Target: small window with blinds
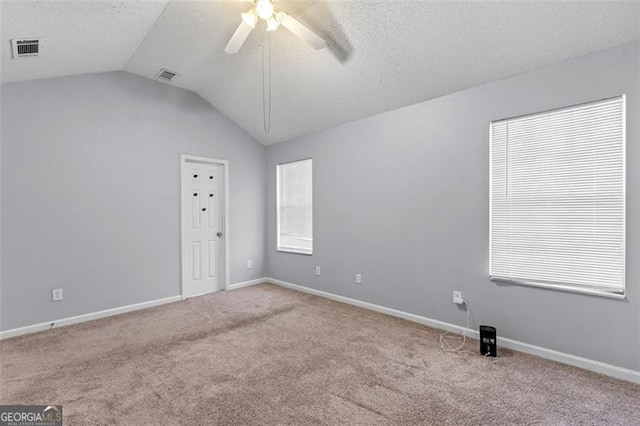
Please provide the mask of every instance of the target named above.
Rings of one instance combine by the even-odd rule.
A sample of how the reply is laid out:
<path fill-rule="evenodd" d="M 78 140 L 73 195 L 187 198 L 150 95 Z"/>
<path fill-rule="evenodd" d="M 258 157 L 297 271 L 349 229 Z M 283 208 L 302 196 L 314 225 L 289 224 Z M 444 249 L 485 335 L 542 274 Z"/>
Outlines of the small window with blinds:
<path fill-rule="evenodd" d="M 625 283 L 625 97 L 621 96 L 605 100 L 491 123 L 490 220 L 490 277 L 494 280 L 613 296 L 624 295 Z"/>
<path fill-rule="evenodd" d="M 312 199 L 312 159 L 307 159 L 299 161 L 277 165 L 277 250 L 301 254 L 312 254 L 313 246 Z"/>

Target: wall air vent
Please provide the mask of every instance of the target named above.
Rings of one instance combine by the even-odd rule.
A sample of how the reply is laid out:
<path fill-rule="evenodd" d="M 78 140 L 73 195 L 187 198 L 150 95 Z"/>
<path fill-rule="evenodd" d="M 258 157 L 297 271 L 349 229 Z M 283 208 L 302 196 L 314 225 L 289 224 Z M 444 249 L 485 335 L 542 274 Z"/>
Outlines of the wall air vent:
<path fill-rule="evenodd" d="M 176 73 L 176 72 L 168 70 L 163 68 L 157 73 L 156 78 L 160 80 L 166 81 L 170 81 L 179 74 Z"/>
<path fill-rule="evenodd" d="M 29 38 L 27 39 L 11 39 L 12 46 L 13 56 L 14 59 L 26 57 L 38 56 L 40 48 L 39 43 L 40 40 L 37 38 Z"/>

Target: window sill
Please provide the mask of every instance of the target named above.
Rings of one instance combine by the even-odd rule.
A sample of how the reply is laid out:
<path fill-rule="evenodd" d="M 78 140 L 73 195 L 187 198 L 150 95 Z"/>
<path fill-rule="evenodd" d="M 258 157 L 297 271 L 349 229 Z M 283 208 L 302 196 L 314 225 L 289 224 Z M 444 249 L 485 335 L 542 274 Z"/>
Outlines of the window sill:
<path fill-rule="evenodd" d="M 622 300 L 626 300 L 626 296 L 624 292 L 616 292 L 612 289 L 598 288 L 588 288 L 570 285 L 568 284 L 556 284 L 522 280 L 504 278 L 489 276 L 490 281 L 529 286 L 550 289 L 560 291 L 584 294 Z"/>
<path fill-rule="evenodd" d="M 313 252 L 314 251 L 304 249 L 285 247 L 277 247 L 277 251 L 279 252 L 295 254 L 312 256 Z"/>

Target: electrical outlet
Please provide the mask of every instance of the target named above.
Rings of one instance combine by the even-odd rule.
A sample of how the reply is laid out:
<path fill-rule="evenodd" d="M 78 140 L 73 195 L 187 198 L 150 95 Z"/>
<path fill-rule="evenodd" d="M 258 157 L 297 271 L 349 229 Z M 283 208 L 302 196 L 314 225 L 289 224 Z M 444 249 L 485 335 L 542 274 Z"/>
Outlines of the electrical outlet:
<path fill-rule="evenodd" d="M 356 273 L 355 281 L 356 283 L 361 284 L 362 282 L 362 275 L 358 273 L 357 275 Z"/>
<path fill-rule="evenodd" d="M 248 260 L 247 259 L 246 264 L 247 269 L 252 269 L 252 260 Z"/>
<path fill-rule="evenodd" d="M 460 291 L 453 291 L 453 303 L 456 304 L 463 304 L 464 302 L 464 300 L 462 296 L 462 292 Z"/>
<path fill-rule="evenodd" d="M 52 301 L 59 301 L 63 300 L 63 289 L 59 288 L 61 289 L 53 289 L 52 292 Z"/>
<path fill-rule="evenodd" d="M 322 275 L 321 274 L 321 270 L 320 266 L 316 266 L 315 269 L 315 274 L 318 276 Z"/>

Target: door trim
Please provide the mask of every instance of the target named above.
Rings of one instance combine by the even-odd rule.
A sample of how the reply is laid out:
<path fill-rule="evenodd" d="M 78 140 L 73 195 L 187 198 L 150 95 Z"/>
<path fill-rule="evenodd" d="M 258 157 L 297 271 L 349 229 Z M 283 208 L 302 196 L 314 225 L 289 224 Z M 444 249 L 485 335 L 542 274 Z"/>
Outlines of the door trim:
<path fill-rule="evenodd" d="M 229 161 L 226 160 L 183 154 L 180 157 L 180 208 L 181 212 L 180 227 L 180 257 L 181 279 L 181 296 L 184 301 L 185 297 L 185 290 L 187 278 L 187 272 L 185 266 L 184 237 L 185 211 L 183 199 L 184 177 L 185 168 L 188 162 L 195 162 L 220 165 L 223 167 L 224 185 L 223 184 L 224 198 L 223 220 L 224 238 L 224 272 L 223 276 L 224 290 L 229 290 L 230 284 L 230 257 L 229 210 Z"/>

